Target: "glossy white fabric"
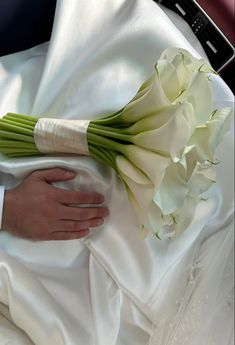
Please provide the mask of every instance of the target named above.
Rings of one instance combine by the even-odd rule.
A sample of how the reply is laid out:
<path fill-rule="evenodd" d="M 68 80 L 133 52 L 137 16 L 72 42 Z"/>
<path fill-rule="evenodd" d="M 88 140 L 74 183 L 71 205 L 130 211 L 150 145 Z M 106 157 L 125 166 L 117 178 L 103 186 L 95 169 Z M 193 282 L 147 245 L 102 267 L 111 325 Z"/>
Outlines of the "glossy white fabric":
<path fill-rule="evenodd" d="M 190 345 L 217 345 L 233 343 L 233 307 L 232 302 L 233 276 L 232 272 L 233 234 L 233 135 L 232 130 L 218 150 L 218 159 L 222 161 L 217 167 L 217 183 L 198 207 L 191 228 L 173 243 L 160 242 L 150 234 L 144 241 L 139 238 L 139 225 L 122 186 L 114 172 L 88 157 L 56 156 L 16 159 L 0 158 L 1 184 L 8 188 L 15 186 L 33 170 L 58 166 L 70 168 L 77 171 L 77 177 L 71 182 L 58 184 L 61 188 L 95 190 L 105 195 L 105 204 L 110 208 L 110 215 L 105 224 L 84 240 L 53 242 L 33 242 L 16 238 L 5 232 L 0 232 L 0 344 L 29 345 Z M 141 83 L 152 73 L 154 65 L 163 49 L 172 46 L 183 47 L 198 55 L 189 42 L 158 6 L 150 0 L 60 0 L 58 3 L 51 42 L 20 53 L 1 58 L 0 68 L 0 114 L 11 112 L 28 113 L 70 119 L 75 118 L 90 119 L 102 114 L 117 110 L 127 103 L 136 92 Z M 233 97 L 229 89 L 219 77 L 214 77 L 212 83 L 215 94 L 215 106 L 232 105 Z"/>

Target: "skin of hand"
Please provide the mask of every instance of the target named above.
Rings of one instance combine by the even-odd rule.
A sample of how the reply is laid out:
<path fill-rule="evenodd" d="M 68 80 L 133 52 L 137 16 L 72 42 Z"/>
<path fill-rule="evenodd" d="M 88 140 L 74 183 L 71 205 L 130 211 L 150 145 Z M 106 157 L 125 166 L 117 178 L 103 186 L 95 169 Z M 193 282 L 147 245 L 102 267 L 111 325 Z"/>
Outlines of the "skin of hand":
<path fill-rule="evenodd" d="M 40 241 L 49 240 L 67 240 L 78 239 L 87 236 L 91 228 L 97 227 L 103 224 L 105 218 L 109 213 L 107 208 L 101 206 L 104 200 L 103 196 L 94 192 L 71 191 L 58 188 L 52 185 L 53 182 L 66 181 L 73 179 L 76 175 L 74 172 L 58 168 L 43 170 L 38 170 L 30 174 L 20 185 L 15 188 L 5 192 L 2 223 L 2 228 L 16 236 L 27 239 Z M 88 208 L 87 204 L 91 205 Z"/>

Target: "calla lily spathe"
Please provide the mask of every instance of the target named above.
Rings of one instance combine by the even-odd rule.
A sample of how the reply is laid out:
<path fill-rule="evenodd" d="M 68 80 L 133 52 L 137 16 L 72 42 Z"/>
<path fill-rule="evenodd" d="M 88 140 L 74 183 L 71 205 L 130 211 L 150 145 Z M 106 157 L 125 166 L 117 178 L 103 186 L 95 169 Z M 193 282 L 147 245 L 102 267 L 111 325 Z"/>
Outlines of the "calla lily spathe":
<path fill-rule="evenodd" d="M 208 160 L 212 162 L 215 160 L 215 152 L 216 148 L 223 138 L 228 131 L 231 125 L 231 120 L 232 112 L 231 108 L 226 107 L 221 109 L 216 110 L 211 116 L 211 118 L 202 125 L 197 127 L 196 128 L 189 142 L 190 145 L 194 145 L 197 149 L 198 159 L 201 162 Z"/>
<path fill-rule="evenodd" d="M 192 135 L 195 129 L 195 121 L 194 117 L 193 108 L 191 104 L 187 102 L 178 103 L 171 106 L 164 110 L 160 116 L 156 115 L 151 117 L 159 118 L 163 118 L 166 113 L 165 122 L 160 126 L 151 126 L 156 129 L 151 129 L 147 131 L 143 131 L 133 137 L 132 142 L 137 145 L 156 152 L 169 156 L 173 159 L 178 155 L 179 151 L 183 149 L 188 142 Z M 151 119 L 149 118 L 145 120 L 147 122 Z M 158 119 L 156 122 L 160 122 Z"/>

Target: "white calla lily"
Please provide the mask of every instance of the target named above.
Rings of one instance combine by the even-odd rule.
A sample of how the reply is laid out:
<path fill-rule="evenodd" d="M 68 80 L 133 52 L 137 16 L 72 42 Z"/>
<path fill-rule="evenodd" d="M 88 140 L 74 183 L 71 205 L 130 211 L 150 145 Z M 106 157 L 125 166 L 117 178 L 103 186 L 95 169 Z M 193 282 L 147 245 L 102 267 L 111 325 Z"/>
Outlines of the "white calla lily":
<path fill-rule="evenodd" d="M 116 159 L 118 171 L 127 191 L 128 197 L 138 217 L 140 224 L 140 229 L 141 237 L 144 238 L 147 234 L 150 229 L 149 225 L 147 222 L 147 216 L 150 203 L 151 204 L 154 193 L 154 184 L 137 168 L 132 164 L 130 163 L 128 159 L 120 155 Z"/>
<path fill-rule="evenodd" d="M 151 180 L 148 178 L 146 174 L 145 174 L 128 160 L 125 156 L 121 155 L 118 155 L 116 158 L 116 165 L 118 169 L 118 171 L 122 174 L 120 175 L 124 175 L 130 178 L 134 181 L 139 184 L 146 185 L 152 184 Z"/>
<path fill-rule="evenodd" d="M 180 94 L 185 90 L 186 90 L 192 78 L 192 71 L 185 63 L 187 59 L 182 52 L 180 52 L 173 56 L 171 61 L 163 58 L 159 59 L 157 66 L 157 68 L 162 87 L 169 100 L 175 101 Z"/>
<path fill-rule="evenodd" d="M 175 212 L 168 215 L 163 215 L 161 209 L 157 204 L 152 201 L 149 207 L 147 216 L 147 220 L 149 228 L 157 237 L 163 240 L 177 238 L 180 234 L 186 230 L 191 223 L 193 219 L 195 214 L 196 208 L 200 200 L 197 195 L 189 194 L 185 198 L 183 204 Z"/>
<path fill-rule="evenodd" d="M 186 60 L 185 56 L 182 52 L 178 52 L 173 58 L 171 62 L 171 63 L 175 68 L 180 85 L 180 88 L 182 91 L 186 89 L 187 88 L 192 77 L 192 71 L 186 64 Z"/>
<path fill-rule="evenodd" d="M 174 65 L 170 62 L 166 60 L 159 60 L 157 66 L 157 70 L 159 74 L 159 78 L 161 83 L 161 86 L 168 99 L 172 102 L 179 96 L 182 91 L 179 78 L 178 77 L 177 70 Z"/>
<path fill-rule="evenodd" d="M 146 131 L 144 130 L 140 133 L 134 136 L 132 140 L 133 143 L 144 148 L 170 156 L 174 159 L 178 155 L 179 151 L 183 149 L 188 142 L 194 131 L 195 127 L 193 108 L 190 103 L 184 102 L 185 103 L 177 104 L 173 105 L 168 111 L 168 113 L 165 117 L 165 122 L 160 127 L 154 126 L 155 129 Z M 158 121 L 158 115 L 156 115 L 146 119 L 145 120 L 147 123 L 149 119 L 149 127 L 155 122 L 156 125 L 157 121 L 160 125 L 160 121 Z M 159 115 L 160 119 L 163 119 L 163 116 Z M 146 128 L 144 124 L 142 119 L 143 127 Z"/>
<path fill-rule="evenodd" d="M 166 60 L 165 65 L 168 66 L 168 69 L 173 71 L 173 67 L 169 68 L 170 65 L 175 67 L 175 77 L 179 82 L 182 91 L 184 91 L 177 99 L 178 102 L 187 101 L 193 105 L 195 119 L 198 125 L 203 123 L 208 120 L 212 111 L 212 103 L 213 103 L 211 83 L 208 77 L 208 73 L 217 73 L 212 68 L 205 60 L 194 58 L 187 50 L 174 48 L 172 49 L 167 49 L 161 56 L 159 61 Z M 170 72 L 163 70 L 163 77 L 160 79 L 169 79 Z M 166 90 L 170 87 L 169 82 L 164 84 Z"/>
<path fill-rule="evenodd" d="M 177 209 L 177 211 L 172 215 L 173 221 L 171 225 L 172 226 L 164 226 L 160 229 L 159 236 L 160 238 L 164 239 L 173 239 L 177 238 L 180 234 L 187 230 L 187 229 L 192 222 L 194 218 L 197 206 L 200 201 L 198 195 L 194 194 L 188 194 L 185 199 L 181 207 Z"/>
<path fill-rule="evenodd" d="M 131 162 L 143 172 L 151 181 L 155 185 L 156 189 L 160 184 L 164 176 L 166 169 L 170 162 L 170 158 L 162 156 L 149 150 L 139 147 L 135 145 L 125 145 L 122 152 L 128 159 Z"/>
<path fill-rule="evenodd" d="M 178 109 L 179 105 L 177 104 L 171 104 L 171 105 L 158 112 L 157 112 L 152 115 L 142 119 L 136 122 L 132 125 L 126 129 L 125 128 L 124 133 L 132 134 L 133 135 L 152 130 L 154 128 L 158 129 L 158 128 L 162 127 L 166 123 L 175 115 L 175 113 Z"/>
<path fill-rule="evenodd" d="M 215 168 L 212 164 L 208 163 L 210 164 L 200 165 L 199 167 L 196 174 L 192 177 L 190 185 L 190 189 L 192 193 L 196 195 L 200 195 L 209 190 L 209 189 L 215 182 L 216 176 L 216 172 Z"/>
<path fill-rule="evenodd" d="M 178 99 L 179 102 L 186 101 L 192 104 L 194 110 L 194 114 L 197 125 L 203 124 L 209 119 L 211 114 L 213 110 L 213 103 L 211 83 L 208 79 L 207 74 L 202 72 L 196 72 L 194 77 L 191 83 L 188 88 L 184 91 Z"/>
<path fill-rule="evenodd" d="M 170 105 L 170 102 L 166 96 L 161 86 L 159 78 L 157 73 L 154 73 L 143 85 L 139 90 L 137 94 L 127 105 L 122 111 L 120 115 L 120 121 L 124 123 L 133 123 L 141 119 L 153 114 Z"/>
<path fill-rule="evenodd" d="M 195 57 L 188 51 L 182 48 L 178 48 L 174 47 L 173 48 L 169 48 L 163 51 L 163 52 L 160 57 L 160 59 L 163 59 L 169 61 L 175 65 L 176 67 L 178 64 L 178 60 L 177 62 L 176 58 L 180 53 L 183 57 L 183 62 L 186 67 L 192 72 L 200 70 L 203 72 L 208 73 L 216 73 L 212 67 L 210 66 L 209 62 L 201 58 L 199 59 Z"/>
<path fill-rule="evenodd" d="M 190 148 L 185 150 L 184 154 L 178 162 L 173 162 L 166 168 L 165 175 L 160 186 L 156 190 L 155 194 L 153 198 L 153 202 L 151 209 L 155 208 L 154 214 L 151 215 L 151 219 L 155 221 L 157 225 L 161 224 L 160 228 L 165 227 L 165 232 L 171 234 L 186 230 L 186 225 L 187 227 L 194 214 L 193 210 L 189 211 L 189 205 L 193 204 L 194 208 L 200 199 L 200 195 L 207 191 L 215 181 L 215 168 L 209 163 L 200 164 L 197 160 L 196 150 L 192 145 Z M 161 210 L 161 216 L 159 219 L 159 213 Z"/>
<path fill-rule="evenodd" d="M 197 127 L 192 137 L 189 142 L 190 145 L 194 145 L 196 147 L 198 155 L 198 160 L 201 162 L 208 160 L 213 162 L 214 160 L 215 150 L 217 146 L 229 130 L 231 123 L 231 118 L 232 112 L 231 108 L 226 107 L 217 111 L 213 115 L 210 120 L 205 123 L 204 125 Z"/>
<path fill-rule="evenodd" d="M 167 167 L 165 175 L 163 180 L 161 184 L 156 191 L 153 200 L 158 205 L 161 210 L 163 215 L 167 215 L 172 213 L 177 210 L 178 207 L 181 206 L 184 200 L 188 193 L 189 189 L 188 182 L 184 178 L 185 172 L 183 166 L 179 163 L 173 163 Z"/>

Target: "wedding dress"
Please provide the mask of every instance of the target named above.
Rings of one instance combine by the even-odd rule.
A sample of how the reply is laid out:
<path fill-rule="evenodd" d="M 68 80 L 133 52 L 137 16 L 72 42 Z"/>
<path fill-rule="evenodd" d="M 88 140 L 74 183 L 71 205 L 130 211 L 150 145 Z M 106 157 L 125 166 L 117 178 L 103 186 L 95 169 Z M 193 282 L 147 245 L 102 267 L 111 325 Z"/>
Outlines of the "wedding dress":
<path fill-rule="evenodd" d="M 83 240 L 40 242 L 33 242 L 15 237 L 4 231 L 0 231 L 0 345 L 200 345 L 233 345 L 233 227 L 234 198 L 233 191 L 233 134 L 232 129 L 218 148 L 217 182 L 197 208 L 195 218 L 190 228 L 175 241 L 171 242 L 160 241 L 150 233 L 144 241 L 139 237 L 139 225 L 120 181 L 113 171 L 88 157 L 54 156 L 14 159 L 0 158 L 0 184 L 11 189 L 33 170 L 59 166 L 76 170 L 77 176 L 73 181 L 58 184 L 61 188 L 99 191 L 105 195 L 105 204 L 110 208 L 110 215 L 104 225 Z M 199 43 L 189 29 L 175 19 L 175 25 L 163 10 L 151 0 L 58 0 L 51 41 L 28 50 L 0 58 L 0 116 L 10 111 L 15 112 L 67 118 L 90 119 L 119 109 L 131 99 L 141 84 L 153 71 L 154 66 L 164 48 L 176 46 L 187 49 L 196 56 L 204 55 Z M 213 76 L 212 83 L 216 107 L 233 106 L 233 94 L 219 76 Z"/>

